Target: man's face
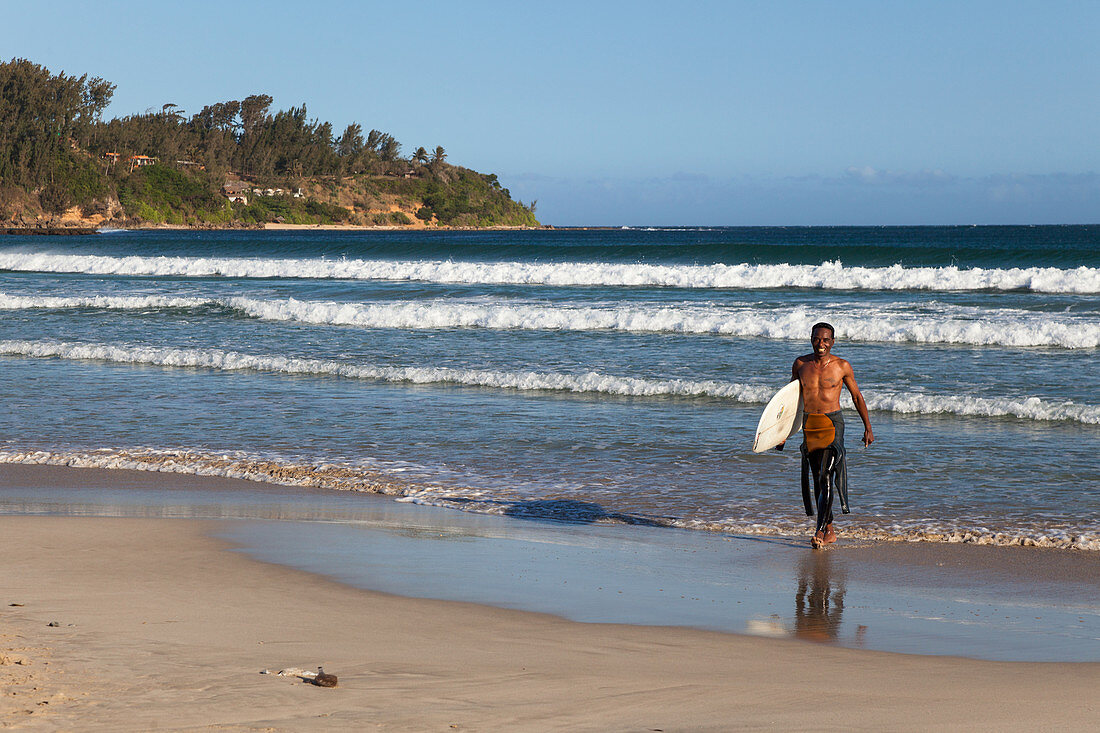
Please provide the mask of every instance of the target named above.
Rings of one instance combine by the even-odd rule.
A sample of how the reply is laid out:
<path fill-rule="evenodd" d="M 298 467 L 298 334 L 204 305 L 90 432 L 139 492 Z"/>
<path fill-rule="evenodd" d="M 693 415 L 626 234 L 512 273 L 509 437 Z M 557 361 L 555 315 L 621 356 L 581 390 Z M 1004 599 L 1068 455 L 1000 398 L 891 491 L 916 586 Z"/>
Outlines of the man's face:
<path fill-rule="evenodd" d="M 814 352 L 819 358 L 828 355 L 834 342 L 834 338 L 828 329 L 818 328 L 813 331 L 811 338 L 811 342 Z"/>

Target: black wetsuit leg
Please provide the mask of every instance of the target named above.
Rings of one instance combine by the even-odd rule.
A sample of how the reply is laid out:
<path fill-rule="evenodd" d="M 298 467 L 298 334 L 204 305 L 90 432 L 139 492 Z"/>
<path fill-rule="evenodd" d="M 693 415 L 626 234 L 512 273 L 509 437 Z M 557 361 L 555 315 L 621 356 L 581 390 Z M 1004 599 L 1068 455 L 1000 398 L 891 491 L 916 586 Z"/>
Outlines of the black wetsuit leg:
<path fill-rule="evenodd" d="M 823 449 L 815 450 L 809 453 L 808 457 L 813 478 L 817 520 L 816 530 L 823 530 L 826 525 L 833 522 L 832 504 L 834 496 L 833 475 L 833 470 L 836 459 L 836 452 L 831 446 Z"/>

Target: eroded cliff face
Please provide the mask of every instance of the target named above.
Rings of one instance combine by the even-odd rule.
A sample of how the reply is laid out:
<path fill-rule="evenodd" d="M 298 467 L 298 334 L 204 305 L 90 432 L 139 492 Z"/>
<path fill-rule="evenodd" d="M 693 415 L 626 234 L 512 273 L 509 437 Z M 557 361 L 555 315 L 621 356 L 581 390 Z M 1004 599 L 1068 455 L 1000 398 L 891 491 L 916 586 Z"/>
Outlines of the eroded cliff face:
<path fill-rule="evenodd" d="M 0 230 L 17 229 L 176 228 L 210 229 L 323 227 L 389 229 L 541 228 L 531 209 L 514 200 L 496 183 L 485 185 L 481 173 L 455 168 L 460 174 L 445 178 L 419 179 L 361 175 L 341 178 L 267 181 L 229 174 L 219 192 L 213 179 L 192 177 L 206 186 L 201 204 L 172 198 L 157 188 L 134 189 L 118 183 L 122 196 L 114 193 L 53 212 L 47 211 L 38 192 L 9 187 L 0 191 Z M 231 200 L 227 188 L 240 195 Z"/>

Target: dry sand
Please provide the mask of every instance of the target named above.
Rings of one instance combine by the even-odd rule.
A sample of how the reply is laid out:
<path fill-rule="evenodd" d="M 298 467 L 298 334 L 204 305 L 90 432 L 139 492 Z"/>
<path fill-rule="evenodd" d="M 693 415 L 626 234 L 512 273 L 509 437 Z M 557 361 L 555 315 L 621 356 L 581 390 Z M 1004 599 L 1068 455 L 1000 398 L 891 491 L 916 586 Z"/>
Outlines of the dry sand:
<path fill-rule="evenodd" d="M 422 230 L 428 227 L 418 220 L 415 224 L 405 225 L 362 225 L 340 224 L 299 224 L 277 223 L 265 223 L 262 228 L 266 230 L 287 231 L 379 231 L 402 230 Z"/>
<path fill-rule="evenodd" d="M 451 602 L 409 599 L 362 591 L 298 571 L 251 560 L 207 535 L 221 525 L 196 520 L 6 517 L 0 519 L 3 580 L 0 602 L 0 726 L 42 730 L 531 730 L 649 731 L 763 729 L 802 730 L 915 730 L 1088 729 L 1099 717 L 1100 664 L 1005 663 L 881 653 L 682 629 L 582 624 L 547 616 Z M 318 667 L 339 677 L 339 687 L 325 690 L 293 677 L 259 674 L 263 670 Z"/>

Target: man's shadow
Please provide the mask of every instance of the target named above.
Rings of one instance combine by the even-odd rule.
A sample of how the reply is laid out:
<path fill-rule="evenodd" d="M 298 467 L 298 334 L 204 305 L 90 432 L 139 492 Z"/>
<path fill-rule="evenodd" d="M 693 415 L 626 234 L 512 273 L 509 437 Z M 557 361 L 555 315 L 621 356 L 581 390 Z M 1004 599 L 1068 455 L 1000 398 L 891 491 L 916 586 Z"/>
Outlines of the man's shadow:
<path fill-rule="evenodd" d="M 610 511 L 596 503 L 572 500 L 532 500 L 528 501 L 509 502 L 503 513 L 507 516 L 530 520 L 552 521 L 573 524 L 588 524 L 603 521 L 609 521 L 635 525 L 657 527 L 668 527 L 672 525 L 667 519 Z"/>
<path fill-rule="evenodd" d="M 445 496 L 448 502 L 455 504 L 472 503 L 498 505 L 503 507 L 501 513 L 505 516 L 534 521 L 549 521 L 570 524 L 591 524 L 602 521 L 642 526 L 667 528 L 675 526 L 670 518 L 611 511 L 594 502 L 560 499 L 516 501 L 473 499 L 462 497 Z"/>

